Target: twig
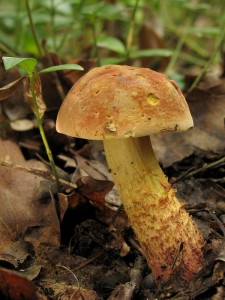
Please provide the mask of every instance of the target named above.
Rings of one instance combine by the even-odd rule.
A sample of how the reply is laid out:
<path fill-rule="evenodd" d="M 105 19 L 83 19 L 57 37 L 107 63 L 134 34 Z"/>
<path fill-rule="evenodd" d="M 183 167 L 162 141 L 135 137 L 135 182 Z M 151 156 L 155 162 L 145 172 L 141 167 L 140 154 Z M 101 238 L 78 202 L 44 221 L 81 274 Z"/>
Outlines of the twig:
<path fill-rule="evenodd" d="M 129 238 L 129 241 L 134 248 L 140 253 L 144 256 L 144 254 L 141 248 L 138 244 L 133 238 Z"/>
<path fill-rule="evenodd" d="M 45 179 L 50 180 L 55 182 L 55 178 L 50 172 L 46 171 L 39 170 L 25 167 L 20 165 L 11 163 L 3 160 L 0 160 L 0 165 L 2 165 L 6 167 L 15 168 L 15 169 L 23 171 L 34 174 L 34 175 L 45 178 Z M 67 181 L 63 179 L 59 178 L 59 183 L 65 186 L 68 186 L 74 189 L 77 188 L 77 185 L 73 183 Z"/>
<path fill-rule="evenodd" d="M 75 299 L 74 295 L 75 297 L 78 291 L 79 294 L 81 294 L 80 287 L 80 283 L 75 273 L 67 267 L 59 264 L 58 264 L 55 266 L 62 268 L 66 270 L 74 277 L 76 281 L 78 286 L 78 290 L 74 289 L 76 290 L 74 291 L 69 299 L 70 300 Z M 76 297 L 79 298 L 81 297 Z"/>
<path fill-rule="evenodd" d="M 93 257 L 94 258 L 87 259 L 77 267 L 73 270 L 76 271 L 77 271 L 84 268 L 86 266 L 94 261 L 102 255 L 102 253 L 98 253 L 98 254 Z"/>
<path fill-rule="evenodd" d="M 183 179 L 188 178 L 192 176 L 197 175 L 197 174 L 205 171 L 211 168 L 217 167 L 222 165 L 225 164 L 225 156 L 220 159 L 211 163 L 207 164 L 205 164 L 201 167 L 197 169 L 193 169 L 195 168 L 193 167 L 188 170 L 183 174 L 176 178 L 171 180 L 170 182 L 172 185 Z M 215 182 L 221 181 L 224 181 L 225 179 L 225 178 L 221 178 L 223 179 L 210 179 Z"/>
<path fill-rule="evenodd" d="M 217 217 L 215 212 L 213 211 L 214 212 L 209 212 L 209 214 L 217 224 L 221 230 L 223 234 L 224 238 L 225 236 L 225 228 L 223 224 L 219 218 Z"/>
<path fill-rule="evenodd" d="M 184 173 L 182 174 L 178 177 L 173 179 L 173 177 L 170 181 L 171 185 L 172 185 L 185 178 L 194 170 L 196 169 L 193 167 L 191 168 Z"/>
<path fill-rule="evenodd" d="M 201 167 L 187 174 L 186 177 L 190 177 L 195 175 L 199 173 L 215 167 L 217 167 L 223 164 L 225 164 L 225 156 L 220 159 L 211 163 L 207 164 L 205 164 Z"/>

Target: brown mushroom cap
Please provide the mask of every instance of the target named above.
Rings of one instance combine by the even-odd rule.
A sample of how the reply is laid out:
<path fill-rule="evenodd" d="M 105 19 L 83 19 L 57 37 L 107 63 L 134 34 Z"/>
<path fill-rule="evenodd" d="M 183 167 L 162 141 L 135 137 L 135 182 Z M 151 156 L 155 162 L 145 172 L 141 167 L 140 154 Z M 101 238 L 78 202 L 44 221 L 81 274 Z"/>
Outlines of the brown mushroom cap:
<path fill-rule="evenodd" d="M 193 121 L 186 101 L 180 90 L 174 82 L 170 80 L 164 75 L 146 68 L 141 68 L 122 65 L 108 65 L 100 67 L 94 68 L 86 74 L 78 81 L 73 86 L 66 97 L 59 111 L 56 124 L 56 131 L 72 136 L 96 140 L 113 138 L 136 137 L 144 136 L 164 131 L 182 131 L 193 127 Z"/>

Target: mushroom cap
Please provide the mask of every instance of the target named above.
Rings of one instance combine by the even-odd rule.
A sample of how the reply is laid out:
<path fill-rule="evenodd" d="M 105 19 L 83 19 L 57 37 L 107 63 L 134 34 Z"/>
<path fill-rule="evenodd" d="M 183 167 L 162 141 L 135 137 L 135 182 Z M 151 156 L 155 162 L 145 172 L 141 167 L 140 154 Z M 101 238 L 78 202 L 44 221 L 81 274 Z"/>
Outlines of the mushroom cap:
<path fill-rule="evenodd" d="M 57 131 L 71 136 L 95 140 L 115 138 L 138 137 L 166 131 L 182 131 L 193 127 L 193 121 L 186 101 L 181 91 L 175 83 L 162 74 L 146 68 L 133 67 L 124 65 L 107 65 L 100 67 L 96 67 L 87 73 L 75 83 L 67 95 L 59 111 L 57 118 L 56 127 Z"/>

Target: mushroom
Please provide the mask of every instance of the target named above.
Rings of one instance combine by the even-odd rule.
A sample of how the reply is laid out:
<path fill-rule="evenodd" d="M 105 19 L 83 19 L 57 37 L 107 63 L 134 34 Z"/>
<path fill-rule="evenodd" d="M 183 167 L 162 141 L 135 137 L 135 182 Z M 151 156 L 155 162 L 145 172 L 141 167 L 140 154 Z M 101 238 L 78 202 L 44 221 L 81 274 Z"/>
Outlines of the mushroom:
<path fill-rule="evenodd" d="M 115 183 L 120 193 L 124 208 L 156 282 L 167 282 L 174 274 L 178 274 L 184 281 L 189 282 L 202 265 L 202 252 L 204 241 L 198 228 L 176 197 L 175 193 L 159 165 L 152 148 L 150 138 L 151 134 L 167 131 L 183 131 L 193 127 L 193 121 L 187 104 L 183 95 L 175 83 L 162 74 L 146 68 L 133 67 L 124 65 L 108 65 L 92 69 L 74 84 L 65 99 L 58 113 L 56 125 L 57 131 L 71 136 L 95 140 L 103 140 L 107 162 Z"/>

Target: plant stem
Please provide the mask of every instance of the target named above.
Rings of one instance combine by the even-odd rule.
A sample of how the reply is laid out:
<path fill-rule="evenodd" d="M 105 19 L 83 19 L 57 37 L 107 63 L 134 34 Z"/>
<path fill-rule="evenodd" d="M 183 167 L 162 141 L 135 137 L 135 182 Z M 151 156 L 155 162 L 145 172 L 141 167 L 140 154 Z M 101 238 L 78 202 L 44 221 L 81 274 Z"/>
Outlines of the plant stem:
<path fill-rule="evenodd" d="M 136 0 L 133 12 L 131 19 L 128 33 L 126 43 L 126 57 L 128 61 L 130 57 L 130 52 L 133 40 L 134 31 L 135 25 L 135 18 L 139 2 L 139 0 Z"/>
<path fill-rule="evenodd" d="M 97 44 L 97 40 L 96 27 L 95 22 L 96 24 L 96 16 L 93 21 L 92 19 L 91 26 L 93 38 L 93 47 L 94 49 L 93 54 L 94 58 L 98 59 L 97 60 L 97 64 L 99 67 L 100 62 L 98 49 Z"/>
<path fill-rule="evenodd" d="M 38 39 L 35 27 L 33 21 L 32 15 L 29 3 L 29 0 L 25 0 L 26 6 L 26 8 L 30 24 L 32 32 L 33 37 L 39 53 L 40 58 L 43 54 L 43 50 L 38 40 Z"/>
<path fill-rule="evenodd" d="M 215 49 L 212 54 L 210 58 L 206 64 L 205 65 L 202 71 L 196 78 L 188 90 L 187 93 L 188 94 L 193 91 L 194 88 L 198 85 L 201 80 L 205 75 L 210 67 L 214 61 L 224 42 L 225 36 L 225 22 L 223 22 L 223 29 L 216 46 Z"/>
<path fill-rule="evenodd" d="M 60 187 L 58 174 L 57 173 L 56 167 L 51 150 L 48 143 L 45 133 L 43 128 L 42 123 L 39 112 L 36 96 L 35 89 L 34 81 L 35 79 L 35 75 L 33 74 L 29 74 L 29 79 L 31 92 L 33 101 L 34 111 L 38 125 L 38 126 L 45 149 L 50 163 L 54 176 L 55 177 L 58 190 L 59 190 Z"/>
<path fill-rule="evenodd" d="M 192 19 L 190 17 L 185 28 L 182 35 L 181 36 L 177 44 L 176 49 L 175 49 L 168 65 L 166 69 L 165 74 L 169 74 L 171 70 L 172 69 L 173 69 L 178 58 L 182 48 L 185 42 L 187 36 L 189 32 L 189 26 L 191 23 Z"/>
<path fill-rule="evenodd" d="M 54 51 L 56 51 L 57 46 L 56 43 L 55 28 L 55 5 L 54 0 L 51 0 L 51 11 L 50 15 L 51 19 L 51 26 L 52 38 Z"/>
<path fill-rule="evenodd" d="M 4 52 L 13 57 L 15 57 L 18 55 L 6 45 L 1 42 L 0 43 L 0 50 L 4 51 Z"/>

